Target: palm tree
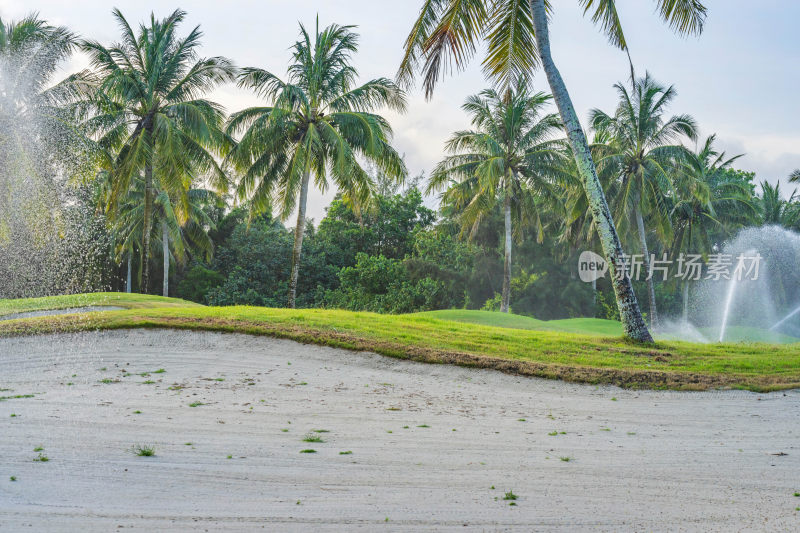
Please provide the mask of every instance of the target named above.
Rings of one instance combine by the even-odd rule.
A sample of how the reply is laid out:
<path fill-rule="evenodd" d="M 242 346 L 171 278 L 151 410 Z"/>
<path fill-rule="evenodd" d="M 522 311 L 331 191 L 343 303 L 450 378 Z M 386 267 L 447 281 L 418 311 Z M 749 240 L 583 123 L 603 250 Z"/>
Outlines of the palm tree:
<path fill-rule="evenodd" d="M 177 10 L 161 21 L 151 14 L 149 25 L 141 25 L 136 34 L 118 9 L 113 12 L 122 32 L 122 41 L 107 47 L 95 41 L 83 41 L 81 46 L 91 59 L 92 73 L 87 77 L 97 89 L 88 96 L 92 113 L 85 123 L 86 130 L 96 136 L 100 146 L 116 154 L 112 167 L 114 182 L 112 212 L 129 192 L 132 181 L 143 174 L 144 184 L 141 260 L 143 293 L 148 291 L 150 278 L 151 236 L 157 182 L 168 192 L 180 191 L 200 173 L 210 176 L 214 187 L 223 191 L 226 185 L 226 176 L 215 157 L 226 153 L 231 141 L 223 132 L 224 114 L 221 106 L 203 97 L 219 84 L 233 79 L 236 71 L 230 61 L 222 57 L 198 58 L 197 52 L 202 34 L 198 26 L 180 39 L 175 32 L 187 13 Z"/>
<path fill-rule="evenodd" d="M 631 91 L 619 83 L 614 86 L 621 99 L 613 116 L 594 108 L 590 113 L 590 124 L 595 130 L 606 134 L 610 141 L 601 147 L 597 167 L 600 173 L 607 172 L 614 178 L 610 190 L 605 193 L 611 198 L 617 226 L 626 228 L 629 217 L 636 226 L 645 271 L 649 273 L 650 261 L 643 215 L 647 214 L 663 238 L 669 235 L 669 217 L 664 202 L 671 194 L 672 184 L 669 168 L 689 153 L 681 144 L 674 144 L 683 136 L 695 140 L 697 127 L 693 118 L 687 115 L 678 115 L 665 119 L 663 114 L 677 94 L 673 86 L 665 87 L 656 82 L 648 73 L 642 78 L 633 81 Z M 656 328 L 658 323 L 653 276 L 647 276 L 651 328 Z"/>
<path fill-rule="evenodd" d="M 26 126 L 63 127 L 63 107 L 75 93 L 78 75 L 71 76 L 53 84 L 53 77 L 62 62 L 69 58 L 76 46 L 76 36 L 66 28 L 51 26 L 34 14 L 21 20 L 5 23 L 0 17 L 0 123 L 5 134 L 14 133 L 16 129 L 27 130 Z"/>
<path fill-rule="evenodd" d="M 462 108 L 472 116 L 472 124 L 477 129 L 456 132 L 447 143 L 447 151 L 453 154 L 438 164 L 431 177 L 427 192 L 448 188 L 442 197 L 443 204 L 453 207 L 460 215 L 462 227 L 471 228 L 473 236 L 484 217 L 492 213 L 501 201 L 504 220 L 504 274 L 502 290 L 501 312 L 509 313 L 512 240 L 512 233 L 519 239 L 523 226 L 535 226 L 540 243 L 543 235 L 542 224 L 536 200 L 542 197 L 553 203 L 559 200 L 552 186 L 560 176 L 563 165 L 561 159 L 562 141 L 552 139 L 553 134 L 561 130 L 560 120 L 556 114 L 543 114 L 543 109 L 552 98 L 542 93 L 529 94 L 527 80 L 521 78 L 514 90 L 501 94 L 491 88 L 468 98 Z"/>
<path fill-rule="evenodd" d="M 60 207 L 56 190 L 60 185 L 56 180 L 55 166 L 68 167 L 72 175 L 77 165 L 86 161 L 79 155 L 87 153 L 86 146 L 78 145 L 84 140 L 69 125 L 67 105 L 76 92 L 77 76 L 71 76 L 59 81 L 54 80 L 54 76 L 63 61 L 67 60 L 75 49 L 76 36 L 66 28 L 51 26 L 34 14 L 17 21 L 6 22 L 0 19 L 0 235 L 10 235 L 12 225 L 19 224 L 33 228 L 43 221 L 50 221 L 49 229 L 55 226 L 55 214 Z"/>
<path fill-rule="evenodd" d="M 243 173 L 238 192 L 241 198 L 250 200 L 253 211 L 267 209 L 273 201 L 279 204 L 278 212 L 285 221 L 297 206 L 297 215 L 288 300 L 289 307 L 294 307 L 300 265 L 309 181 L 313 173 L 316 186 L 324 192 L 330 186 L 329 179 L 357 206 L 368 201 L 374 187 L 373 180 L 359 163 L 359 157 L 373 162 L 381 172 L 394 179 L 402 179 L 407 172 L 403 161 L 389 143 L 392 133 L 388 122 L 372 111 L 383 106 L 400 111 L 405 109 L 405 94 L 390 80 L 381 77 L 355 87 L 357 72 L 351 64 L 351 55 L 357 51 L 358 36 L 350 26 L 331 25 L 320 32 L 318 22 L 313 39 L 301 24 L 301 37 L 293 47 L 293 62 L 288 69 L 288 81 L 282 81 L 274 74 L 258 68 L 244 68 L 239 77 L 239 85 L 253 90 L 270 103 L 266 106 L 248 108 L 231 116 L 227 130 L 230 135 L 243 134 L 229 160 Z"/>
<path fill-rule="evenodd" d="M 797 229 L 800 225 L 800 198 L 795 189 L 791 194 L 788 200 L 784 198 L 779 183 L 772 185 L 765 180 L 761 184 L 762 193 L 759 199 L 759 204 L 760 222 L 764 225 L 779 225 L 784 227 Z"/>
<path fill-rule="evenodd" d="M 741 182 L 727 180 L 724 173 L 742 154 L 727 158 L 725 152 L 718 152 L 713 145 L 717 135 L 710 135 L 697 152 L 689 152 L 678 162 L 675 183 L 676 194 L 672 201 L 670 212 L 673 230 L 673 239 L 671 245 L 671 256 L 695 254 L 706 256 L 719 241 L 731 235 L 734 230 L 753 221 L 757 216 L 757 210 L 753 204 L 750 189 Z M 688 319 L 688 296 L 690 280 L 685 279 L 683 285 L 683 321 Z"/>
<path fill-rule="evenodd" d="M 625 272 L 622 248 L 595 169 L 588 143 L 563 80 L 551 56 L 547 13 L 552 9 L 551 3 L 544 0 L 426 0 L 405 44 L 406 53 L 398 73 L 400 82 L 410 83 L 416 70 L 422 68 L 426 93 L 430 96 L 443 71 L 449 68 L 452 60 L 457 68 L 463 68 L 475 53 L 479 40 L 485 40 L 487 53 L 483 63 L 485 73 L 500 84 L 508 87 L 520 74 L 530 76 L 541 61 L 568 137 L 605 255 L 608 260 L 625 335 L 638 341 L 651 342 L 652 338 L 642 318 L 630 280 Z M 654 0 L 660 17 L 680 34 L 698 34 L 702 31 L 706 9 L 700 1 Z M 627 52 L 627 44 L 616 8 L 616 0 L 577 0 L 595 24 L 599 24 L 613 45 Z"/>
<path fill-rule="evenodd" d="M 210 203 L 215 203 L 220 200 L 214 192 L 201 188 L 190 189 L 184 192 L 185 198 L 177 198 L 156 186 L 153 215 L 154 221 L 151 231 L 151 240 L 160 241 L 163 261 L 163 276 L 162 294 L 169 297 L 169 278 L 170 260 L 183 261 L 187 250 L 210 259 L 213 252 L 213 244 L 207 232 L 215 228 L 215 224 L 203 208 Z M 144 180 L 139 178 L 132 185 L 131 189 L 121 203 L 118 216 L 114 220 L 114 233 L 119 242 L 117 249 L 118 257 L 127 254 L 129 280 L 131 267 L 131 252 L 140 246 L 139 240 L 144 223 Z"/>

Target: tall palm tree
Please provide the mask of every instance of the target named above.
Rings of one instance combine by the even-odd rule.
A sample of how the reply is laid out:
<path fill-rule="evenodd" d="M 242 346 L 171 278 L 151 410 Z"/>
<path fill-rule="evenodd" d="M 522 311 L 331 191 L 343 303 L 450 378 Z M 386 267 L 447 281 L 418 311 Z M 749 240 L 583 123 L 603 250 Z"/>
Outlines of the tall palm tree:
<path fill-rule="evenodd" d="M 230 139 L 223 133 L 224 113 L 220 105 L 203 97 L 219 84 L 234 79 L 235 70 L 231 62 L 223 57 L 198 58 L 197 52 L 202 34 L 198 26 L 181 39 L 175 32 L 187 13 L 179 9 L 161 21 L 151 14 L 149 25 L 141 25 L 136 34 L 120 11 L 115 8 L 113 12 L 122 33 L 122 41 L 106 47 L 95 41 L 83 41 L 80 46 L 90 56 L 92 72 L 87 77 L 96 90 L 89 94 L 91 113 L 84 125 L 103 148 L 116 154 L 111 171 L 114 178 L 112 211 L 128 193 L 132 181 L 142 174 L 144 181 L 143 215 L 141 256 L 143 292 L 147 292 L 150 280 L 151 235 L 157 182 L 168 192 L 184 190 L 200 173 L 210 176 L 214 187 L 223 191 L 226 185 L 226 176 L 215 157 L 224 155 L 230 146 Z"/>
<path fill-rule="evenodd" d="M 731 166 L 742 154 L 727 158 L 725 152 L 718 152 L 713 145 L 717 135 L 708 136 L 699 150 L 687 154 L 677 163 L 675 181 L 675 196 L 671 200 L 670 216 L 672 220 L 673 238 L 671 245 L 671 256 L 695 254 L 705 256 L 713 251 L 713 246 L 744 225 L 752 223 L 758 214 L 748 187 L 740 182 L 726 180 L 723 171 Z M 690 280 L 686 279 L 683 284 L 683 321 L 688 319 L 688 296 Z"/>
<path fill-rule="evenodd" d="M 526 80 L 521 78 L 514 89 L 501 94 L 491 88 L 468 98 L 462 108 L 471 115 L 474 130 L 457 131 L 447 143 L 447 150 L 452 154 L 437 165 L 428 184 L 428 192 L 447 189 L 442 198 L 444 204 L 458 212 L 464 229 L 471 228 L 473 234 L 484 217 L 490 214 L 501 201 L 504 220 L 504 273 L 502 289 L 501 312 L 509 312 L 512 244 L 512 234 L 519 238 L 525 225 L 536 227 L 540 243 L 543 235 L 542 223 L 536 203 L 539 198 L 554 202 L 559 200 L 553 186 L 562 174 L 562 161 L 563 141 L 552 139 L 555 133 L 561 131 L 561 122 L 556 114 L 543 114 L 544 108 L 552 98 L 542 93 L 530 94 Z"/>
<path fill-rule="evenodd" d="M 227 130 L 230 135 L 242 135 L 229 160 L 243 173 L 238 192 L 241 199 L 250 199 L 254 211 L 263 210 L 275 201 L 282 219 L 286 220 L 297 206 L 297 215 L 288 300 L 289 307 L 294 307 L 301 256 L 309 182 L 312 174 L 316 186 L 324 192 L 330 186 L 329 179 L 357 206 L 368 200 L 374 187 L 373 180 L 359 163 L 359 157 L 373 162 L 381 172 L 394 179 L 402 179 L 406 173 L 405 164 L 390 144 L 392 132 L 388 122 L 373 111 L 383 106 L 403 112 L 406 104 L 404 94 L 390 79 L 378 78 L 359 86 L 355 85 L 357 73 L 351 62 L 351 55 L 357 51 L 358 35 L 348 26 L 331 25 L 320 32 L 318 23 L 313 37 L 300 25 L 301 36 L 292 49 L 293 63 L 289 66 L 287 82 L 272 73 L 258 68 L 244 68 L 239 77 L 239 85 L 253 90 L 270 103 L 266 106 L 248 108 L 231 116 Z"/>
<path fill-rule="evenodd" d="M 696 139 L 697 126 L 693 118 L 687 115 L 678 115 L 665 119 L 664 113 L 677 94 L 673 86 L 665 87 L 656 82 L 648 73 L 642 78 L 633 80 L 631 90 L 619 83 L 615 85 L 620 101 L 613 116 L 594 108 L 590 113 L 590 124 L 594 129 L 607 135 L 609 142 L 600 148 L 597 166 L 601 173 L 608 172 L 613 178 L 611 189 L 606 194 L 610 196 L 617 226 L 628 227 L 627 221 L 632 219 L 637 233 L 645 271 L 649 273 L 650 261 L 644 219 L 645 213 L 663 238 L 669 235 L 669 216 L 664 201 L 671 195 L 672 183 L 670 168 L 689 153 L 678 141 L 684 136 L 692 140 Z M 658 322 L 653 276 L 647 276 L 651 327 L 657 327 Z"/>
<path fill-rule="evenodd" d="M 485 40 L 487 53 L 483 63 L 485 73 L 500 84 L 508 86 L 517 77 L 523 74 L 530 76 L 541 61 L 568 137 L 605 255 L 608 260 L 625 335 L 638 341 L 651 342 L 652 338 L 642 318 L 630 280 L 625 273 L 622 248 L 596 172 L 588 144 L 565 84 L 551 56 L 547 13 L 553 9 L 551 3 L 545 0 L 424 0 L 420 14 L 405 43 L 406 53 L 398 73 L 400 82 L 410 83 L 418 69 L 422 68 L 426 93 L 429 97 L 442 74 L 454 62 L 457 68 L 463 68 L 477 50 L 479 41 Z M 706 9 L 700 1 L 655 0 L 659 16 L 677 32 L 683 34 L 698 34 L 702 31 Z M 616 8 L 616 0 L 577 0 L 595 24 L 599 24 L 613 45 L 627 52 L 628 47 Z"/>

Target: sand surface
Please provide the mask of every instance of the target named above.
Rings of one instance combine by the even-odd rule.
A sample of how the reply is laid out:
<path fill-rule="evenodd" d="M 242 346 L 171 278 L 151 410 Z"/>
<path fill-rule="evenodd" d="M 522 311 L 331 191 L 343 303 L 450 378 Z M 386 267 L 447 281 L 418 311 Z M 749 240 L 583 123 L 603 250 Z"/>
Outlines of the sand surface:
<path fill-rule="evenodd" d="M 42 310 L 33 311 L 0 315 L 0 321 L 6 320 L 56 315 L 104 311 L 122 310 L 127 308 L 116 306 L 83 306 L 85 307 L 68 308 L 64 309 Z"/>
<path fill-rule="evenodd" d="M 792 496 L 800 487 L 800 392 L 761 394 L 736 391 L 693 393 L 631 391 L 509 376 L 498 372 L 415 363 L 274 339 L 209 333 L 136 330 L 0 340 L 0 397 L 35 394 L 31 397 L 0 400 L 0 531 L 409 531 L 788 531 L 800 529 L 800 498 Z M 155 445 L 155 457 L 137 457 L 130 450 L 135 443 Z M 510 489 L 518 496 L 515 507 L 501 498 Z M 325 442 L 302 442 L 305 435 L 320 436 Z M 50 461 L 33 461 L 42 454 Z"/>

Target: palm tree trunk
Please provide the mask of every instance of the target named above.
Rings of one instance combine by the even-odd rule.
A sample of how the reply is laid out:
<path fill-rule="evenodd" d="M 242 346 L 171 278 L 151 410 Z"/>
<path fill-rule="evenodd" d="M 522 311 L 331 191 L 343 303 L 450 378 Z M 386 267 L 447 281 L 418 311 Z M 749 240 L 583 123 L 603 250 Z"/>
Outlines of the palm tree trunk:
<path fill-rule="evenodd" d="M 126 293 L 132 293 L 132 250 L 129 249 L 127 259 L 127 265 L 126 288 Z"/>
<path fill-rule="evenodd" d="M 504 201 L 504 219 L 505 223 L 504 246 L 504 274 L 502 292 L 501 312 L 505 313 L 509 313 L 511 267 L 512 230 L 511 223 L 511 210 L 510 191 L 506 190 Z"/>
<path fill-rule="evenodd" d="M 654 329 L 658 328 L 658 322 L 653 278 L 650 274 L 650 257 L 646 239 L 646 234 L 642 214 L 637 202 L 635 209 L 635 215 L 640 245 L 643 256 L 643 264 L 647 277 L 648 294 L 650 315 L 649 317 L 650 327 Z"/>
<path fill-rule="evenodd" d="M 148 293 L 150 283 L 150 270 L 149 266 L 150 258 L 150 236 L 152 225 L 153 199 L 153 169 L 151 164 L 145 165 L 145 190 L 143 220 L 142 259 L 142 281 L 140 289 L 141 293 Z"/>
<path fill-rule="evenodd" d="M 683 286 L 683 322 L 684 324 L 688 323 L 688 303 L 689 285 L 689 281 L 685 279 Z"/>
<path fill-rule="evenodd" d="M 291 273 L 288 300 L 288 306 L 295 309 L 296 292 L 299 274 L 300 263 L 305 224 L 305 218 L 310 172 L 307 170 L 304 174 L 299 197 L 298 206 L 297 223 L 295 229 L 295 240 L 292 255 Z"/>
<path fill-rule="evenodd" d="M 547 17 L 544 0 L 531 0 L 531 4 L 537 47 L 555 101 L 566 130 L 600 239 L 604 254 L 609 263 L 609 269 L 625 336 L 637 341 L 652 343 L 653 339 L 644 321 L 629 277 L 626 270 L 621 244 L 599 180 L 586 138 L 563 80 L 552 58 L 550 48 Z"/>
<path fill-rule="evenodd" d="M 169 254 L 169 238 L 168 227 L 166 221 L 162 221 L 162 242 L 163 264 L 163 296 L 168 297 L 169 295 L 169 269 L 170 265 Z"/>

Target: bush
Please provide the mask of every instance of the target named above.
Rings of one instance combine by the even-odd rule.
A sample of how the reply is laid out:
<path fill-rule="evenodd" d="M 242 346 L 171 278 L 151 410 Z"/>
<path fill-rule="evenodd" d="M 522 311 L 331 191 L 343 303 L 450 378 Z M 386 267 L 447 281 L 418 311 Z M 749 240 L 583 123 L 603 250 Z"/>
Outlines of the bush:
<path fill-rule="evenodd" d="M 325 304 L 330 307 L 386 313 L 404 313 L 438 309 L 446 291 L 443 283 L 426 277 L 415 281 L 411 280 L 403 262 L 381 256 L 369 256 L 360 252 L 356 257 L 356 266 L 340 269 L 339 275 L 340 285 L 338 289 L 327 291 L 325 295 Z"/>
<path fill-rule="evenodd" d="M 176 295 L 181 298 L 200 303 L 206 303 L 206 298 L 209 292 L 223 283 L 225 279 L 223 275 L 200 264 L 194 264 L 185 274 L 183 278 L 178 284 L 176 290 Z"/>

